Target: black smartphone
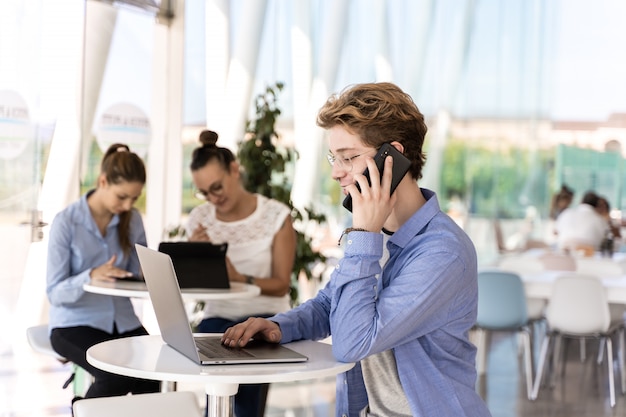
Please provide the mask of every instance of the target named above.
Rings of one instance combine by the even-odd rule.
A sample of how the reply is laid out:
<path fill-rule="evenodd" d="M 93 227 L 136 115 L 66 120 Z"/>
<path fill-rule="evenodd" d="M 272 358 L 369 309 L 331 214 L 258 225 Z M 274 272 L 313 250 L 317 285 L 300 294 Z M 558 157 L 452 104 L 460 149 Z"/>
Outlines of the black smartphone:
<path fill-rule="evenodd" d="M 385 143 L 379 149 L 374 157 L 374 161 L 380 173 L 381 181 L 384 167 L 384 160 L 389 154 L 393 159 L 393 165 L 392 180 L 390 192 L 393 193 L 398 185 L 409 169 L 411 165 L 411 161 L 407 158 L 393 146 L 389 143 Z M 343 205 L 347 210 L 352 211 L 352 197 L 348 194 L 343 201 Z M 372 185 L 367 167 L 363 173 L 367 179 L 369 184 Z M 356 183 L 357 189 L 361 190 L 357 182 Z"/>

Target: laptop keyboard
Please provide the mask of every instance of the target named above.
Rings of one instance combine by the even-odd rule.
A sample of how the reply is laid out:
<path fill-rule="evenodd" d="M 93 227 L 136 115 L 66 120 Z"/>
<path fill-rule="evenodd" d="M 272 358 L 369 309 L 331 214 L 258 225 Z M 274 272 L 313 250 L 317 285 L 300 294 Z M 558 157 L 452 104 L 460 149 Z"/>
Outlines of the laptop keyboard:
<path fill-rule="evenodd" d="M 255 356 L 241 349 L 227 347 L 222 344 L 220 338 L 195 338 L 196 345 L 201 353 L 210 358 L 234 358 L 232 359 L 253 357 Z"/>

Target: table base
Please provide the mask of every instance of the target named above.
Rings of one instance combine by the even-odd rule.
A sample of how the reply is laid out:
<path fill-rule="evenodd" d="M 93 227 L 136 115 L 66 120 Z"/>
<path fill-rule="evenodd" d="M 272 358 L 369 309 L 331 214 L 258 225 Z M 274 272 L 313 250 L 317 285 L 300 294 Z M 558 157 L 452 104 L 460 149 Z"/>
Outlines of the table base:
<path fill-rule="evenodd" d="M 234 413 L 233 412 L 234 396 L 225 397 L 221 396 L 215 396 L 207 395 L 207 416 L 211 417 L 226 416 L 232 417 Z"/>

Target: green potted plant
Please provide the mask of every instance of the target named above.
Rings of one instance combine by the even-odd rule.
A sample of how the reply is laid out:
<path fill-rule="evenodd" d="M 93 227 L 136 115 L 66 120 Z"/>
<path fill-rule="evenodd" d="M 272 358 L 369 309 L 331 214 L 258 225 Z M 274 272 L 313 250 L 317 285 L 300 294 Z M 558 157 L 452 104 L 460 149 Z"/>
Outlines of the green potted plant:
<path fill-rule="evenodd" d="M 298 225 L 303 226 L 311 222 L 322 223 L 326 221 L 325 215 L 317 213 L 313 208 L 307 207 L 303 211 L 294 207 L 291 198 L 291 172 L 298 156 L 296 150 L 280 145 L 280 138 L 275 128 L 277 119 L 281 112 L 277 104 L 278 93 L 283 90 L 283 83 L 277 82 L 255 98 L 256 114 L 255 119 L 247 121 L 245 138 L 239 143 L 238 156 L 239 161 L 244 169 L 244 185 L 247 190 L 278 200 L 288 205 L 291 209 L 297 236 L 296 256 L 292 276 L 291 297 L 292 303 L 296 303 L 298 298 L 298 278 L 303 272 L 309 280 L 314 279 L 321 280 L 319 274 L 314 275 L 312 268 L 317 262 L 326 262 L 326 257 L 318 251 L 313 249 L 311 237 L 305 234 Z"/>

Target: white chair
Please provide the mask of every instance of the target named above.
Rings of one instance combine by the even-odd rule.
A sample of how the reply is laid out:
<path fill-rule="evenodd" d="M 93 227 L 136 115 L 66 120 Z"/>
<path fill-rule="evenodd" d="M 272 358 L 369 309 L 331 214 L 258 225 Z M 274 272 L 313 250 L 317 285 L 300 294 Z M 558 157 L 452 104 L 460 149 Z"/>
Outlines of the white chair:
<path fill-rule="evenodd" d="M 29 344 L 34 351 L 53 357 L 63 363 L 68 363 L 67 359 L 58 354 L 52 347 L 50 342 L 47 323 L 40 325 L 27 328 L 26 333 Z"/>
<path fill-rule="evenodd" d="M 532 400 L 536 399 L 542 382 L 543 370 L 549 350 L 551 339 L 555 339 L 554 358 L 554 363 L 559 364 L 560 342 L 561 337 L 574 338 L 597 338 L 605 342 L 600 346 L 606 346 L 606 353 L 608 369 L 611 408 L 615 405 L 615 386 L 614 382 L 612 337 L 618 334 L 620 352 L 618 356 L 621 375 L 622 394 L 626 389 L 626 375 L 624 371 L 624 322 L 621 316 L 612 317 L 604 288 L 602 284 L 596 277 L 577 273 L 570 273 L 557 278 L 553 286 L 552 294 L 546 312 L 546 319 L 548 326 L 548 331 L 543 341 L 535 380 L 533 385 Z"/>
<path fill-rule="evenodd" d="M 83 399 L 75 402 L 72 407 L 74 417 L 133 417 L 145 415 L 152 417 L 170 417 L 174 416 L 201 417 L 202 413 L 196 395 L 189 391 L 178 391 L 174 392 L 167 392 L 96 398 Z"/>
<path fill-rule="evenodd" d="M 31 348 L 35 351 L 52 357 L 64 364 L 69 362 L 68 360 L 57 353 L 52 347 L 50 342 L 47 323 L 27 328 L 26 333 L 27 339 Z M 94 378 L 84 369 L 75 364 L 72 364 L 72 373 L 63 386 L 64 389 L 68 387 L 71 382 L 74 396 L 83 396 Z"/>
<path fill-rule="evenodd" d="M 624 276 L 626 274 L 626 270 L 624 264 L 613 259 L 592 257 L 576 258 L 576 272 L 604 278 L 615 278 Z M 610 304 L 611 314 L 624 314 L 624 306 L 619 304 Z M 601 348 L 598 353 L 601 359 L 603 350 Z M 581 354 L 584 358 L 584 351 L 581 351 Z"/>
<path fill-rule="evenodd" d="M 546 252 L 538 258 L 544 270 L 553 271 L 576 271 L 576 260 L 570 255 L 552 252 Z M 529 315 L 532 320 L 543 320 L 545 315 L 545 309 L 547 305 L 547 300 L 541 299 L 536 299 L 528 298 L 529 310 Z"/>

